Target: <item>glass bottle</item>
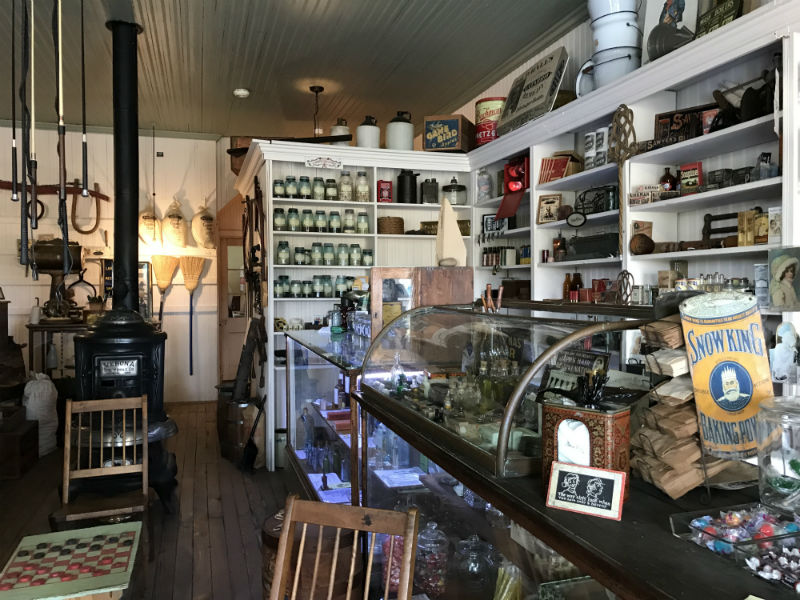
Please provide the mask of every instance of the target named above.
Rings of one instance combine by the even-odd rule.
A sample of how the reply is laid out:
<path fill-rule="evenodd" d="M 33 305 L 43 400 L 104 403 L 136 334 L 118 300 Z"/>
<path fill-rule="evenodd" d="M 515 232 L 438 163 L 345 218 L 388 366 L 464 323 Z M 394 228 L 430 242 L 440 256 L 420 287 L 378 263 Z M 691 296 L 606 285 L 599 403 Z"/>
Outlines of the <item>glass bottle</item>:
<path fill-rule="evenodd" d="M 373 249 L 364 249 L 362 253 L 362 262 L 363 266 L 370 267 L 374 265 Z"/>
<path fill-rule="evenodd" d="M 463 600 L 483 600 L 492 596 L 493 587 L 492 582 L 494 568 L 491 560 L 492 546 L 481 540 L 476 533 L 468 538 L 459 542 L 457 547 L 458 555 L 458 561 L 456 567 L 456 571 L 464 591 Z"/>
<path fill-rule="evenodd" d="M 356 228 L 356 232 L 360 234 L 369 234 L 369 218 L 367 212 L 359 212 L 357 217 Z"/>
<path fill-rule="evenodd" d="M 362 254 L 360 246 L 357 242 L 350 245 L 349 256 L 349 261 L 351 266 L 361 266 Z"/>
<path fill-rule="evenodd" d="M 283 293 L 282 285 L 281 284 L 279 280 L 274 280 L 273 285 L 273 293 L 276 298 L 282 297 Z"/>
<path fill-rule="evenodd" d="M 298 186 L 298 193 L 300 198 L 305 199 L 310 199 L 312 191 L 311 188 L 311 184 L 308 176 L 300 176 Z"/>
<path fill-rule="evenodd" d="M 400 353 L 396 351 L 394 358 L 394 362 L 392 368 L 390 372 L 390 377 L 392 388 L 396 388 L 401 379 L 401 377 L 405 379 L 405 372 L 400 361 Z"/>
<path fill-rule="evenodd" d="M 306 258 L 305 247 L 294 247 L 294 264 L 299 265 L 303 265 L 307 264 Z"/>
<path fill-rule="evenodd" d="M 302 286 L 302 293 L 304 297 L 308 298 L 312 297 L 313 291 L 313 284 L 311 280 L 304 280 Z"/>
<path fill-rule="evenodd" d="M 562 287 L 562 301 L 570 301 L 571 278 L 569 273 L 566 273 L 564 281 Z"/>
<path fill-rule="evenodd" d="M 294 208 L 290 208 L 288 211 L 287 221 L 288 227 L 288 231 L 294 231 L 292 232 L 300 231 L 301 225 L 300 215 L 298 209 Z"/>
<path fill-rule="evenodd" d="M 325 200 L 325 183 L 322 177 L 314 177 L 312 184 L 312 198 L 315 200 Z"/>
<path fill-rule="evenodd" d="M 355 198 L 356 202 L 361 202 L 365 203 L 370 201 L 370 189 L 366 171 L 357 171 L 357 178 L 355 184 L 356 191 L 355 192 Z"/>
<path fill-rule="evenodd" d="M 432 600 L 445 596 L 447 585 L 447 575 L 449 539 L 439 528 L 436 522 L 430 521 L 418 535 L 417 550 L 414 579 L 415 587 L 427 594 Z"/>
<path fill-rule="evenodd" d="M 298 188 L 296 180 L 294 176 L 286 176 L 285 181 L 285 196 L 289 198 L 296 198 L 298 195 Z"/>
<path fill-rule="evenodd" d="M 347 244 L 342 243 L 337 245 L 337 266 L 349 266 L 349 249 Z"/>
<path fill-rule="evenodd" d="M 302 231 L 307 232 L 311 232 L 315 230 L 314 220 L 314 216 L 312 210 L 308 209 L 304 209 L 302 214 L 301 223 Z"/>
<path fill-rule="evenodd" d="M 327 232 L 327 218 L 325 210 L 317 210 L 315 214 L 315 218 L 314 220 L 317 233 L 318 232 Z"/>
<path fill-rule="evenodd" d="M 290 297 L 290 280 L 288 275 L 282 275 L 278 277 L 282 287 L 282 297 Z"/>
<path fill-rule="evenodd" d="M 342 233 L 342 224 L 340 215 L 338 211 L 330 211 L 328 218 L 328 233 Z"/>
<path fill-rule="evenodd" d="M 331 276 L 323 276 L 323 287 L 324 297 L 333 297 L 333 285 Z"/>
<path fill-rule="evenodd" d="M 478 171 L 477 182 L 477 202 L 479 203 L 487 201 L 492 198 L 492 178 L 485 167 L 483 167 Z"/>
<path fill-rule="evenodd" d="M 276 231 L 285 231 L 287 228 L 287 218 L 283 208 L 274 208 L 273 213 L 273 229 Z"/>
<path fill-rule="evenodd" d="M 286 265 L 290 264 L 290 250 L 288 245 L 288 241 L 279 241 L 276 256 L 276 264 L 281 265 Z"/>
<path fill-rule="evenodd" d="M 340 298 L 343 297 L 347 290 L 346 278 L 340 275 L 336 277 L 335 284 L 335 295 Z"/>
<path fill-rule="evenodd" d="M 325 199 L 333 201 L 339 200 L 339 196 L 338 189 L 336 182 L 333 178 L 329 178 L 325 180 Z"/>
<path fill-rule="evenodd" d="M 659 182 L 660 189 L 663 191 L 674 191 L 676 188 L 677 181 L 674 175 L 672 175 L 670 171 L 670 167 L 665 167 L 664 173 L 660 179 Z"/>
<path fill-rule="evenodd" d="M 313 242 L 312 247 L 310 253 L 310 264 L 312 265 L 319 266 L 323 264 L 323 250 L 321 242 Z"/>
<path fill-rule="evenodd" d="M 298 280 L 292 280 L 290 286 L 290 292 L 291 296 L 296 298 L 301 296 L 302 292 L 302 283 Z"/>
<path fill-rule="evenodd" d="M 355 214 L 353 209 L 346 209 L 342 221 L 342 229 L 343 233 L 355 233 L 356 225 L 356 219 Z"/>
<path fill-rule="evenodd" d="M 333 266 L 335 263 L 335 254 L 334 247 L 332 243 L 325 243 L 323 247 L 323 265 L 328 266 Z"/>
<path fill-rule="evenodd" d="M 345 279 L 346 279 L 347 291 L 352 291 L 354 282 L 355 281 L 355 277 L 351 276 L 346 276 Z"/>
<path fill-rule="evenodd" d="M 273 179 L 273 198 L 283 198 L 285 195 L 285 190 L 284 181 L 281 179 Z"/>
<path fill-rule="evenodd" d="M 345 202 L 353 202 L 353 181 L 348 170 L 342 170 L 338 184 L 339 200 Z"/>
<path fill-rule="evenodd" d="M 583 287 L 582 279 L 580 273 L 576 272 L 572 275 L 570 287 L 570 302 L 578 302 L 580 298 L 580 291 Z"/>

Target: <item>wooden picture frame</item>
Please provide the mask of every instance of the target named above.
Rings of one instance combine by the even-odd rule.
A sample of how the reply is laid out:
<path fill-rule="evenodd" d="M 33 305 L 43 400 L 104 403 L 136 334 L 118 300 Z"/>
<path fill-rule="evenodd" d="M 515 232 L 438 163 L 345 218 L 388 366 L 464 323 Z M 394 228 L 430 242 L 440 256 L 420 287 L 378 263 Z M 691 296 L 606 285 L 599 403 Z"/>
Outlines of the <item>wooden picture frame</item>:
<path fill-rule="evenodd" d="M 551 194 L 549 195 L 543 195 L 539 197 L 537 215 L 537 224 L 541 224 L 555 222 L 558 220 L 558 210 L 561 205 L 562 199 L 562 194 Z"/>

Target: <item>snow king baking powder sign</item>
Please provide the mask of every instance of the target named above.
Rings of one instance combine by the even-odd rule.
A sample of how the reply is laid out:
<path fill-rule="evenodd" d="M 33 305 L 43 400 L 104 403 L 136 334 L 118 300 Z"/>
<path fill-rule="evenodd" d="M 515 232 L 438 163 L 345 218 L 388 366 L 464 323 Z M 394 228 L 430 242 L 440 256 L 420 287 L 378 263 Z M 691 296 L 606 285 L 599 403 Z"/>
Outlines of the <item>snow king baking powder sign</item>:
<path fill-rule="evenodd" d="M 680 310 L 702 440 L 706 451 L 710 454 L 724 458 L 743 458 L 755 455 L 757 446 L 756 416 L 761 400 L 773 396 L 768 358 L 760 316 L 754 296 L 735 292 L 696 295 L 681 303 Z"/>

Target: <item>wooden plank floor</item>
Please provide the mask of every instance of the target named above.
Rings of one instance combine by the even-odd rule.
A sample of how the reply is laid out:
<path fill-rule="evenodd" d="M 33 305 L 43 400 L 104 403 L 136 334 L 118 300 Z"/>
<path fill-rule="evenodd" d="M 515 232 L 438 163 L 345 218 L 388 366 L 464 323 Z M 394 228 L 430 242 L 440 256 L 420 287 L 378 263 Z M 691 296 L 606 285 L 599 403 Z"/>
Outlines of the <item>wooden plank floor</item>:
<path fill-rule="evenodd" d="M 178 472 L 177 513 L 168 515 L 154 496 L 151 505 L 154 561 L 145 569 L 141 569 L 126 597 L 159 600 L 202 599 L 260 599 L 262 594 L 261 572 L 260 531 L 263 520 L 283 506 L 285 498 L 290 492 L 300 493 L 299 483 L 290 469 L 271 473 L 262 469 L 245 475 L 229 461 L 220 457 L 216 426 L 216 404 L 212 403 L 171 404 L 167 410 L 179 426 L 179 434 L 168 441 L 168 448 L 176 454 Z M 33 469 L 19 480 L 0 481 L 0 567 L 5 564 L 21 536 L 49 532 L 48 515 L 59 506 L 58 486 L 61 478 L 62 452 L 53 452 L 39 460 Z"/>

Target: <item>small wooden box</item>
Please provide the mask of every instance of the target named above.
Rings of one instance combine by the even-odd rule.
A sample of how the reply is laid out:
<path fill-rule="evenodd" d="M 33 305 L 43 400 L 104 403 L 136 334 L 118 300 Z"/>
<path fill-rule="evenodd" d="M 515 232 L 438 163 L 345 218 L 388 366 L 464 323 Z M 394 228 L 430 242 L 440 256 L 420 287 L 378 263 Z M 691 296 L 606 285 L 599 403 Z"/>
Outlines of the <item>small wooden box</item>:
<path fill-rule="evenodd" d="M 25 421 L 18 429 L 14 431 L 0 433 L 0 479 L 15 479 L 21 477 L 38 459 L 38 445 L 39 441 L 38 430 L 38 421 Z"/>
<path fill-rule="evenodd" d="M 463 115 L 457 114 L 455 115 L 446 115 L 426 116 L 424 120 L 423 147 L 424 151 L 446 151 L 467 152 L 475 147 L 475 125 Z"/>

